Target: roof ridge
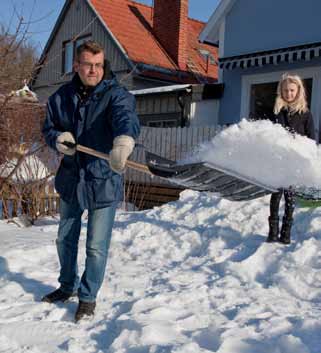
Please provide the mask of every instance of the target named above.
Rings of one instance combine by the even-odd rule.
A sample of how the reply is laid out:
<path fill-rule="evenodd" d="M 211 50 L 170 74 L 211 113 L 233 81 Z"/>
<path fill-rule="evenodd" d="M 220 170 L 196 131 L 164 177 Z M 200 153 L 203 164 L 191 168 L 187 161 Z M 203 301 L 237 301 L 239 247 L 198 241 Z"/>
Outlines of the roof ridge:
<path fill-rule="evenodd" d="M 148 8 L 151 9 L 154 7 L 143 3 L 138 2 L 140 1 L 131 0 L 127 0 L 127 1 L 132 3 L 137 4 L 140 6 L 143 6 Z"/>
<path fill-rule="evenodd" d="M 140 1 L 134 0 L 125 0 L 132 3 L 137 4 L 140 6 L 143 6 L 148 8 L 152 10 L 153 8 L 154 7 L 143 3 L 138 2 Z M 205 25 L 206 23 L 206 21 L 204 21 L 188 16 L 188 20 L 194 21 Z"/>
<path fill-rule="evenodd" d="M 201 21 L 201 20 L 190 17 L 188 17 L 188 21 L 189 20 L 193 21 L 198 22 L 205 25 L 207 23 L 205 21 Z"/>

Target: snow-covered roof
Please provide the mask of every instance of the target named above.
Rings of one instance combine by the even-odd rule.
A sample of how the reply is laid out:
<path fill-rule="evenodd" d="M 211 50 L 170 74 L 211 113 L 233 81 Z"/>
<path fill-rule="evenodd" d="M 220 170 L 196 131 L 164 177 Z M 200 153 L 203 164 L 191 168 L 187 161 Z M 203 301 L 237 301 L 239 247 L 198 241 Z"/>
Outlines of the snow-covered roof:
<path fill-rule="evenodd" d="M 129 91 L 133 94 L 136 95 L 142 95 L 156 93 L 161 93 L 177 91 L 185 91 L 189 89 L 191 89 L 192 85 L 190 84 L 183 84 L 179 85 L 176 85 L 164 86 L 152 88 L 136 90 Z"/>

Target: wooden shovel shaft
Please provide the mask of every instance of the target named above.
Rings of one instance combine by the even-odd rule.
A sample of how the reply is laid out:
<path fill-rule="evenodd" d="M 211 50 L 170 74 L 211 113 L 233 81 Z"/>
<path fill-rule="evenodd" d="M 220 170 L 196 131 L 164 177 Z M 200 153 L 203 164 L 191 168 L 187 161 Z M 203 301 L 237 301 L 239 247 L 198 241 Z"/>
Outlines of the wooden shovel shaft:
<path fill-rule="evenodd" d="M 78 144 L 76 146 L 76 150 L 87 154 L 92 155 L 97 157 L 108 161 L 110 160 L 110 156 L 107 154 L 100 152 L 88 147 Z M 126 165 L 128 167 L 138 171 L 143 172 L 150 175 L 153 175 L 150 171 L 147 166 L 141 163 L 138 163 L 133 161 L 127 160 Z"/>

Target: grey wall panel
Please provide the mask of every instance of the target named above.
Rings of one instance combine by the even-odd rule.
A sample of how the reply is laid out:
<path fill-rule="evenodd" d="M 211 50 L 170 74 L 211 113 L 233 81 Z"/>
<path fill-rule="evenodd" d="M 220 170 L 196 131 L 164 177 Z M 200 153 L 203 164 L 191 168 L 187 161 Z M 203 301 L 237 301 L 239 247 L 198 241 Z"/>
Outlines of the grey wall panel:
<path fill-rule="evenodd" d="M 181 112 L 181 109 L 178 103 L 176 95 L 172 95 L 154 95 L 150 96 L 146 95 L 142 96 L 137 96 L 136 99 L 137 106 L 136 109 L 138 113 L 143 115 L 148 114 L 159 114 L 174 113 Z"/>

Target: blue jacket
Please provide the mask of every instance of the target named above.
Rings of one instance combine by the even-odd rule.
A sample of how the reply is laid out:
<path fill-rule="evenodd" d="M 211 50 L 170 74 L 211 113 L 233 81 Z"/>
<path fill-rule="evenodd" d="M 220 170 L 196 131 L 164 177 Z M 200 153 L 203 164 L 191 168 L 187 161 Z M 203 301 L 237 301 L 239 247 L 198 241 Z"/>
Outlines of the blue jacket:
<path fill-rule="evenodd" d="M 119 85 L 115 79 L 101 81 L 92 91 L 86 100 L 82 100 L 79 93 L 80 77 L 76 74 L 72 81 L 59 88 L 48 100 L 46 118 L 43 128 L 43 134 L 48 145 L 55 150 L 57 137 L 63 132 L 68 131 L 72 133 L 77 143 L 104 153 L 109 153 L 112 148 L 114 138 L 121 135 L 127 135 L 136 139 L 139 134 L 139 121 L 135 111 L 135 99 L 127 90 Z M 77 198 L 80 205 L 83 209 L 95 209 L 109 206 L 123 199 L 123 181 L 122 176 L 112 171 L 107 161 L 81 152 L 77 152 L 74 156 L 64 155 L 55 178 L 55 187 L 63 200 L 70 203 Z"/>

